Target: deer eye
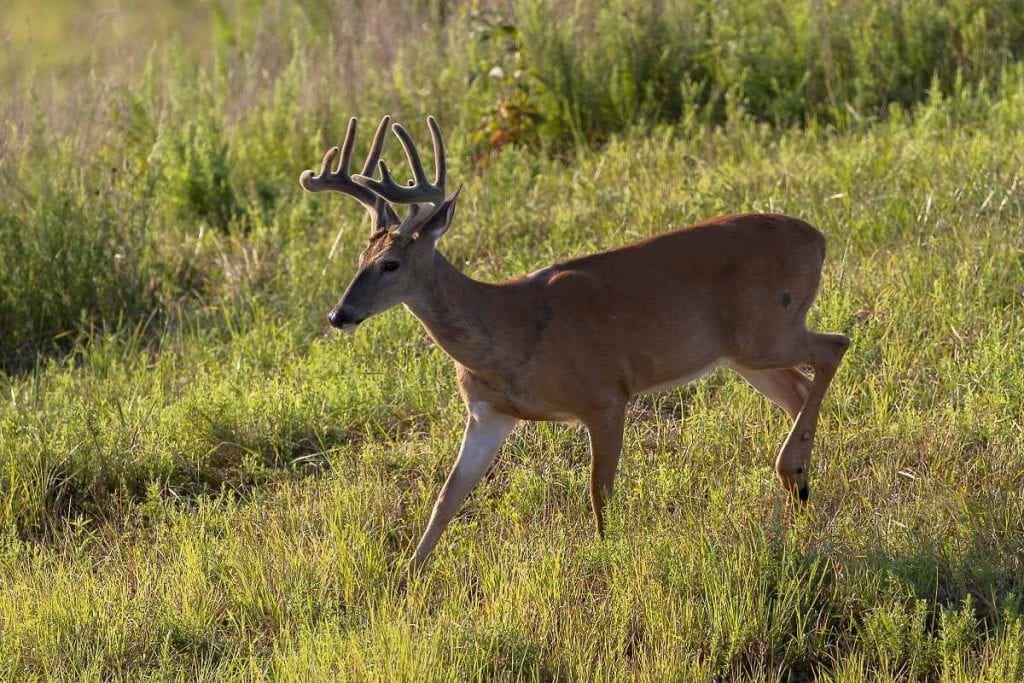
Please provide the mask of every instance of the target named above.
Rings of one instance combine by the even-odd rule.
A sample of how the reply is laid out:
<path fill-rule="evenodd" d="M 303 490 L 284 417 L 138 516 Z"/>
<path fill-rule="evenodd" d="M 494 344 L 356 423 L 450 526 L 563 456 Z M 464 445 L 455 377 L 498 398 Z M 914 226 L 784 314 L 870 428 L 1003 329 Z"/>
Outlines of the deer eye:
<path fill-rule="evenodd" d="M 383 261 L 381 264 L 381 270 L 384 272 L 392 272 L 396 270 L 400 267 L 400 263 L 397 261 L 390 260 L 388 261 Z"/>

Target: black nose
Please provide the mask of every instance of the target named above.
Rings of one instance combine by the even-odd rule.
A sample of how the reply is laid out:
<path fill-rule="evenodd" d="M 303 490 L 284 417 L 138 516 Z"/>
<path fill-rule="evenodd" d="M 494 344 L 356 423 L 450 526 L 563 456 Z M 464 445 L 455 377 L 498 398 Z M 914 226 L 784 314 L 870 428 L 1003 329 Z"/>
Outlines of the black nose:
<path fill-rule="evenodd" d="M 340 330 L 348 321 L 344 311 L 340 306 L 338 306 L 330 311 L 327 317 L 330 325 Z"/>

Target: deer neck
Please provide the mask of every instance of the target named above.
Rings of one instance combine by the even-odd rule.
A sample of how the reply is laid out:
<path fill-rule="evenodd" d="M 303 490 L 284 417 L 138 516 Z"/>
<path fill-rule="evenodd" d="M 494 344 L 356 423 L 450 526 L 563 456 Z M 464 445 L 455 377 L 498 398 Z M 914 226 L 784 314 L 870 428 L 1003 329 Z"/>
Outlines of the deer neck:
<path fill-rule="evenodd" d="M 483 283 L 466 276 L 437 252 L 434 256 L 433 271 L 424 279 L 423 286 L 417 296 L 406 302 L 406 306 L 421 322 L 433 340 L 460 364 L 475 372 L 490 374 L 498 373 L 509 368 L 510 356 L 518 356 L 522 349 L 517 336 L 521 326 L 514 323 L 528 314 L 521 299 L 507 286 Z"/>

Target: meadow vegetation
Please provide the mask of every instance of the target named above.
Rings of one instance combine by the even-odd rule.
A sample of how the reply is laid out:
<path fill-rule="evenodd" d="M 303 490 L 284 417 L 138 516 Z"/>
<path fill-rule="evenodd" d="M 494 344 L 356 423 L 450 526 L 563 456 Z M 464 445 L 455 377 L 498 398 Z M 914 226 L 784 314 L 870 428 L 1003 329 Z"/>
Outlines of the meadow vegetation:
<path fill-rule="evenodd" d="M 45 26 L 23 1 L 2 4 L 0 173 L 0 673 L 9 678 L 332 678 L 340 680 L 1021 680 L 1024 676 L 1024 377 L 1024 3 L 967 0 L 740 2 L 356 2 L 56 2 Z M 402 572 L 458 446 L 463 419 L 451 365 L 404 310 L 385 313 L 348 338 L 329 334 L 324 319 L 350 277 L 367 228 L 361 209 L 338 197 L 303 195 L 296 180 L 343 132 L 348 116 L 392 113 L 422 140 L 425 114 L 435 113 L 446 133 L 452 182 L 465 183 L 457 218 L 440 249 L 474 277 L 494 281 L 720 213 L 779 210 L 811 221 L 830 238 L 824 283 L 811 322 L 854 340 L 823 408 L 808 509 L 795 513 L 769 467 L 789 425 L 782 414 L 736 377 L 721 371 L 698 384 L 633 403 L 608 538 L 596 538 L 586 498 L 586 437 L 575 425 L 524 424 L 445 537 L 425 575 L 401 587 Z"/>

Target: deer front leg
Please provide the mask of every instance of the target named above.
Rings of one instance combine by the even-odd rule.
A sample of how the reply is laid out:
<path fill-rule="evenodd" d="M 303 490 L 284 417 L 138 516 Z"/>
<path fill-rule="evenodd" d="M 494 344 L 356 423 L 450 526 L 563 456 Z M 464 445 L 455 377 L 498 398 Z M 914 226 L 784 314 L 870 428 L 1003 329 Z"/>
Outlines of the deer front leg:
<path fill-rule="evenodd" d="M 453 518 L 469 494 L 476 486 L 494 461 L 504 440 L 516 426 L 518 419 L 494 410 L 490 403 L 474 402 L 469 405 L 469 414 L 459 455 L 435 503 L 429 522 L 410 563 L 410 569 L 415 570 L 421 567 L 434 548 L 440 536 Z"/>
<path fill-rule="evenodd" d="M 612 493 L 622 446 L 625 411 L 623 406 L 615 406 L 592 416 L 584 420 L 590 438 L 591 452 L 591 470 L 590 491 L 592 507 L 599 535 L 604 536 L 604 522 L 603 511 L 606 500 Z"/>
<path fill-rule="evenodd" d="M 808 467 L 822 401 L 841 360 L 850 343 L 845 335 L 835 334 L 809 333 L 808 338 L 809 361 L 814 370 L 814 375 L 809 392 L 776 461 L 776 472 L 783 486 L 803 502 L 809 498 Z"/>

